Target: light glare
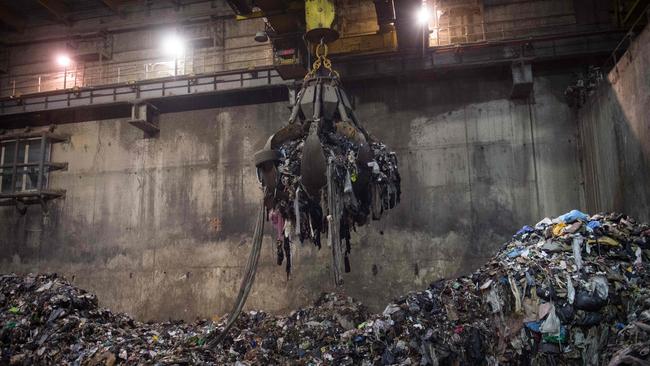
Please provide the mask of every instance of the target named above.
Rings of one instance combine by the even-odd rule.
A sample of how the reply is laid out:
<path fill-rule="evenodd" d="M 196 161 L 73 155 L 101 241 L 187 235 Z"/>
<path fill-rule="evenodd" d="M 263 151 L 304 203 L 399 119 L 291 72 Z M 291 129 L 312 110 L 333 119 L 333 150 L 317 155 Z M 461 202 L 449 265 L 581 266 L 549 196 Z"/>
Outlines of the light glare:
<path fill-rule="evenodd" d="M 61 54 L 57 56 L 56 59 L 57 64 L 63 67 L 67 67 L 71 64 L 71 60 L 69 56 L 62 54 Z"/>
<path fill-rule="evenodd" d="M 174 33 L 173 35 L 169 35 L 164 38 L 162 44 L 162 48 L 164 53 L 171 56 L 178 56 L 183 54 L 185 50 L 185 43 L 183 39 Z"/>
<path fill-rule="evenodd" d="M 429 8 L 426 3 L 422 3 L 422 5 L 417 14 L 417 20 L 418 24 L 423 25 L 428 24 L 431 18 L 431 13 Z"/>

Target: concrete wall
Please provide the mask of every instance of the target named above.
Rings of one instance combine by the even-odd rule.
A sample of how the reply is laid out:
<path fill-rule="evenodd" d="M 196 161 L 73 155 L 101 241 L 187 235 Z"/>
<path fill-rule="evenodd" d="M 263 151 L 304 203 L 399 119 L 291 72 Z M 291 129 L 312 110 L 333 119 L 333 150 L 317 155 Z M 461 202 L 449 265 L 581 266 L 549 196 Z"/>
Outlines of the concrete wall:
<path fill-rule="evenodd" d="M 650 62 L 650 28 L 646 27 L 644 31 L 637 37 L 618 63 L 609 73 L 594 95 L 589 98 L 586 105 L 579 111 L 578 117 L 584 148 L 584 160 L 583 167 L 585 174 L 587 206 L 591 211 L 604 210 L 613 210 L 625 212 L 645 221 L 650 221 L 650 114 L 647 109 L 650 104 L 650 73 L 647 68 Z"/>
<path fill-rule="evenodd" d="M 98 294 L 101 304 L 143 319 L 185 318 L 228 312 L 238 288 L 250 246 L 254 212 L 261 194 L 250 159 L 252 152 L 260 148 L 268 135 L 288 117 L 286 102 L 167 114 L 162 115 L 160 137 L 143 140 L 142 133 L 123 120 L 107 120 L 61 125 L 58 132 L 71 134 L 71 143 L 53 146 L 52 160 L 70 162 L 68 171 L 51 173 L 50 188 L 67 188 L 67 197 L 56 201 L 46 217 L 32 206 L 24 217 L 11 207 L 0 208 L 0 272 L 56 271 Z M 352 273 L 345 276 L 347 292 L 379 310 L 389 299 L 409 290 L 421 289 L 436 278 L 468 272 L 485 261 L 519 226 L 584 206 L 574 118 L 562 95 L 571 75 L 538 73 L 530 103 L 509 100 L 510 78 L 507 71 L 484 70 L 479 73 L 462 73 L 408 81 L 384 80 L 355 85 L 348 89 L 355 98 L 358 114 L 367 128 L 399 153 L 403 183 L 403 202 L 381 222 L 374 222 L 353 236 Z M 258 277 L 247 306 L 281 312 L 313 301 L 321 291 L 332 291 L 328 248 L 317 251 L 310 243 L 294 243 L 294 277 L 287 282 L 283 267 L 276 266 L 272 241 L 266 237 Z"/>

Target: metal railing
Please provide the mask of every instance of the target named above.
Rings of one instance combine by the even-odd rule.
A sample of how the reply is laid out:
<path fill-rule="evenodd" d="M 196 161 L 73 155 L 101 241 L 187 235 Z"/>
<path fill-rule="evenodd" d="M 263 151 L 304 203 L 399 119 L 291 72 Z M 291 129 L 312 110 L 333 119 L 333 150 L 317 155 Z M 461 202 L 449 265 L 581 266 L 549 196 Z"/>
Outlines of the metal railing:
<path fill-rule="evenodd" d="M 272 51 L 270 47 L 255 45 L 236 49 L 218 50 L 198 50 L 189 55 L 176 58 L 152 58 L 124 61 L 109 61 L 86 63 L 78 63 L 68 68 L 59 68 L 50 72 L 42 73 L 10 74 L 0 78 L 0 97 L 18 96 L 27 94 L 58 90 L 125 83 L 185 75 L 193 75 L 215 73 L 226 71 L 260 67 L 272 65 Z"/>
<path fill-rule="evenodd" d="M 650 3 L 645 8 L 639 15 L 629 28 L 621 40 L 614 49 L 611 54 L 602 66 L 601 69 L 606 72 L 617 67 L 618 62 L 623 55 L 627 50 L 631 44 L 633 40 L 638 33 L 636 31 L 642 24 L 643 19 L 647 17 L 650 19 Z"/>
<path fill-rule="evenodd" d="M 487 22 L 465 24 L 433 26 L 429 30 L 429 47 L 446 46 L 471 43 L 508 40 L 585 31 L 593 31 L 596 27 L 601 29 L 606 25 L 600 24 L 576 24 L 574 12 L 542 17 L 533 17 Z"/>
<path fill-rule="evenodd" d="M 68 69 L 60 69 L 45 73 L 11 74 L 0 77 L 0 97 L 16 96 L 47 91 L 125 83 L 184 75 L 196 75 L 251 68 L 273 66 L 273 54 L 270 45 L 255 44 L 238 48 L 218 49 L 196 49 L 184 56 L 177 59 L 169 58 L 149 58 L 125 61 L 109 61 L 86 63 L 79 63 Z M 567 34 L 604 28 L 602 24 L 581 25 L 576 24 L 574 12 L 541 17 L 535 17 L 433 27 L 429 31 L 428 47 L 443 47 L 464 44 L 529 38 L 561 34 Z"/>

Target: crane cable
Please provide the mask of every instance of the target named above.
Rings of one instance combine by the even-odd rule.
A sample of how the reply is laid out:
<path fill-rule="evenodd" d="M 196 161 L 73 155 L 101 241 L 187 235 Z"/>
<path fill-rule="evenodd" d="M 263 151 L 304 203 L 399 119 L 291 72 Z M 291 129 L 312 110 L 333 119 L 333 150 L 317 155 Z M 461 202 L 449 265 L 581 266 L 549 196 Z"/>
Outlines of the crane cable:
<path fill-rule="evenodd" d="M 266 187 L 261 201 L 254 232 L 251 251 L 248 260 L 245 271 L 245 275 L 240 286 L 240 289 L 232 311 L 224 328 L 220 333 L 214 332 L 208 335 L 209 340 L 205 343 L 207 348 L 214 348 L 223 341 L 239 316 L 240 315 L 254 282 L 259 260 L 264 228 L 264 221 L 265 212 L 264 197 L 266 197 Z"/>
<path fill-rule="evenodd" d="M 214 348 L 223 341 L 239 316 L 248 297 L 254 281 L 258 265 L 260 255 L 261 245 L 263 237 L 265 209 L 263 198 L 261 202 L 253 237 L 253 241 L 245 272 L 236 301 L 223 330 L 219 333 L 214 332 L 208 335 L 208 340 L 205 345 L 208 348 Z M 329 51 L 326 43 L 322 40 L 316 47 L 315 53 L 317 57 L 313 64 L 311 69 L 305 76 L 305 80 L 310 77 L 315 77 L 321 66 L 328 70 L 331 76 L 339 77 L 338 72 L 332 68 L 331 61 L 327 56 Z M 337 285 L 339 285 L 339 275 L 335 275 Z M 267 196 L 265 187 L 263 197 Z"/>

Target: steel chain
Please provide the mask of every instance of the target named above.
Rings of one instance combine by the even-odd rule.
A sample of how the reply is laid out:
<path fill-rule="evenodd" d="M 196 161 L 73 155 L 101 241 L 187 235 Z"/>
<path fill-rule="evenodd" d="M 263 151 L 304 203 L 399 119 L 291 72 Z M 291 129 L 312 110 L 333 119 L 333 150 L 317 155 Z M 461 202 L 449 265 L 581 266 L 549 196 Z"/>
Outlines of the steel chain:
<path fill-rule="evenodd" d="M 313 63 L 312 68 L 305 76 L 305 80 L 309 78 L 317 75 L 317 71 L 322 67 L 323 67 L 329 71 L 330 76 L 334 75 L 335 77 L 339 78 L 339 73 L 332 68 L 331 60 L 327 57 L 328 53 L 328 48 L 326 44 L 322 41 L 316 46 L 315 55 L 316 53 L 316 59 Z M 320 52 L 322 47 L 322 53 Z"/>

